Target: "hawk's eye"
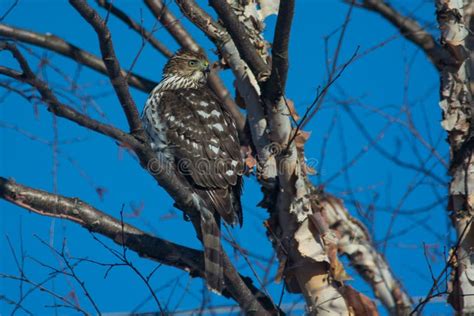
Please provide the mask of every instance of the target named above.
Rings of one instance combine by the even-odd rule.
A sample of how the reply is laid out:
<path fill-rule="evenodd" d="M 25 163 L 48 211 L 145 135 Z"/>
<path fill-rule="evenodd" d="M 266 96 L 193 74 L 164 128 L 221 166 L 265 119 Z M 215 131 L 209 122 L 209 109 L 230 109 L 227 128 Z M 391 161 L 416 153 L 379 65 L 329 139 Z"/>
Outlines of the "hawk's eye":
<path fill-rule="evenodd" d="M 190 60 L 188 63 L 189 66 L 194 67 L 198 64 L 198 61 L 196 60 Z"/>

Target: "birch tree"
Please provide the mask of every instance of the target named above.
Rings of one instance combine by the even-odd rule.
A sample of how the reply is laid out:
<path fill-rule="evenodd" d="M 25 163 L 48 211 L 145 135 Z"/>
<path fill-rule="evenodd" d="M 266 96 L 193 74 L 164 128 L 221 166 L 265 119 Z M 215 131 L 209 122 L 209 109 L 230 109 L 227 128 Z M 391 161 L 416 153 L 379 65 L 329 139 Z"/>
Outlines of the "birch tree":
<path fill-rule="evenodd" d="M 231 69 L 235 82 L 235 92 L 224 85 L 217 70 L 211 73 L 209 85 L 236 120 L 249 167 L 253 169 L 265 199 L 259 204 L 269 212 L 265 227 L 278 259 L 277 281 L 282 280 L 288 292 L 302 294 L 309 315 L 378 315 L 377 308 L 372 300 L 347 284 L 348 276 L 339 256 L 345 256 L 391 315 L 404 315 L 421 312 L 433 293 L 429 293 L 421 304 L 415 304 L 391 270 L 383 255 L 374 245 L 366 227 L 347 210 L 344 201 L 312 183 L 309 175 L 311 171 L 305 160 L 305 141 L 308 135 L 303 130 L 319 109 L 332 86 L 359 56 L 357 49 L 349 60 L 338 63 L 338 51 L 334 57 L 327 80 L 321 87 L 312 103 L 299 119 L 286 93 L 286 86 L 291 59 L 288 54 L 296 0 L 275 2 L 269 1 L 210 0 L 208 7 L 193 0 L 175 0 L 181 14 L 207 37 L 215 46 L 219 67 Z M 70 4 L 97 35 L 96 39 L 101 55 L 97 56 L 57 36 L 20 28 L 14 25 L 0 24 L 1 54 L 10 54 L 18 64 L 14 67 L 0 66 L 0 74 L 9 79 L 2 84 L 2 88 L 22 96 L 29 102 L 37 100 L 58 119 L 67 120 L 113 141 L 136 157 L 143 170 L 165 189 L 186 218 L 190 218 L 197 233 L 199 228 L 196 222 L 200 209 L 191 196 L 191 188 L 183 179 L 167 171 L 174 169 L 163 160 L 156 158 L 148 143 L 139 116 L 139 108 L 129 91 L 132 87 L 148 94 L 157 83 L 136 73 L 125 70 L 117 56 L 112 33 L 107 21 L 115 18 L 129 27 L 147 44 L 166 57 L 172 56 L 172 50 L 153 36 L 152 32 L 119 8 L 120 3 L 98 0 L 95 7 L 84 0 L 69 0 Z M 471 249 L 470 226 L 471 222 L 473 173 L 471 116 L 472 104 L 470 81 L 469 47 L 467 25 L 472 7 L 457 1 L 438 0 L 435 6 L 442 37 L 439 42 L 413 19 L 402 15 L 382 0 L 349 1 L 349 12 L 342 27 L 343 35 L 352 9 L 364 8 L 378 13 L 398 28 L 405 38 L 419 46 L 439 72 L 441 80 L 440 104 L 443 114 L 442 126 L 447 131 L 451 152 L 449 198 L 449 208 L 459 242 L 449 260 L 453 272 L 450 301 L 455 309 L 465 314 L 472 311 Z M 0 182 L 0 197 L 28 211 L 77 223 L 89 231 L 102 235 L 145 258 L 185 271 L 192 277 L 205 278 L 202 251 L 181 245 L 155 236 L 108 214 L 79 198 L 64 196 L 1 177 Z M 31 61 L 25 55 L 25 49 L 33 46 L 60 55 L 105 76 L 117 97 L 116 111 L 123 112 L 128 125 L 125 129 L 94 118 L 78 110 L 34 71 Z M 255 315 L 284 315 L 284 311 L 260 284 L 240 273 L 228 254 L 224 253 L 225 288 L 222 294 L 235 302 L 243 313 Z M 162 0 L 145 0 L 144 5 L 179 46 L 196 51 L 203 51 L 200 43 L 191 35 L 182 22 Z M 266 17 L 275 13 L 277 17 L 273 38 L 264 38 Z M 159 299 L 155 297 L 158 312 L 166 314 Z M 26 93 L 9 82 L 17 82 L 28 88 Z M 131 267 L 124 251 L 119 260 Z M 82 312 L 78 307 L 65 299 L 64 304 Z M 21 277 L 21 282 L 32 282 Z"/>

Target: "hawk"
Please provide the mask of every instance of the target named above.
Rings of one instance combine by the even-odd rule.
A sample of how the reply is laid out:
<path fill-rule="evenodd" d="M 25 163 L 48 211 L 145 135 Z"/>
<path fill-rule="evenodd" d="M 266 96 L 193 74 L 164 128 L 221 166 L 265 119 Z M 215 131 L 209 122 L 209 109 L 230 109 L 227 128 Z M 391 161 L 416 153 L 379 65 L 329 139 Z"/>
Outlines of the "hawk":
<path fill-rule="evenodd" d="M 232 116 L 226 111 L 221 102 L 207 86 L 207 77 L 210 70 L 208 61 L 203 54 L 186 50 L 179 50 L 165 65 L 162 79 L 149 96 L 142 114 L 145 129 L 151 142 L 151 147 L 175 165 L 177 170 L 184 176 L 193 188 L 195 196 L 205 204 L 201 211 L 200 223 L 204 252 L 206 281 L 209 288 L 220 293 L 224 284 L 220 240 L 220 218 L 231 225 L 242 224 L 242 210 L 240 199 L 242 184 L 243 163 L 237 129 Z"/>

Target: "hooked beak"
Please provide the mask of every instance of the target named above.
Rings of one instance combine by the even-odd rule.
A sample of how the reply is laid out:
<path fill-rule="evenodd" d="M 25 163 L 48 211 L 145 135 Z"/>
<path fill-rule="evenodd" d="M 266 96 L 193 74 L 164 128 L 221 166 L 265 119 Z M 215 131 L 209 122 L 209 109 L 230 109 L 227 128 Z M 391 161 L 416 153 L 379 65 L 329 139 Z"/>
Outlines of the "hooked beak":
<path fill-rule="evenodd" d="M 206 61 L 205 60 L 202 64 L 202 69 L 204 73 L 209 74 L 210 72 L 210 66 L 208 62 Z"/>

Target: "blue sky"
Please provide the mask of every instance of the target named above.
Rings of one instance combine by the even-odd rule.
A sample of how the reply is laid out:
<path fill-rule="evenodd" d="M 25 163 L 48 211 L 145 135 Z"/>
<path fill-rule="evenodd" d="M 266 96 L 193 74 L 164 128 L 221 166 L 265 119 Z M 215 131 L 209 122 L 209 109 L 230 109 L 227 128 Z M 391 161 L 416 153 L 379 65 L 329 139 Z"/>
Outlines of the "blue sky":
<path fill-rule="evenodd" d="M 306 156 L 318 161 L 316 168 L 321 176 L 312 176 L 313 182 L 323 184 L 329 192 L 347 200 L 347 205 L 353 215 L 369 224 L 361 215 L 375 201 L 374 224 L 369 226 L 376 246 L 385 239 L 394 208 L 398 213 L 385 254 L 395 274 L 414 297 L 424 296 L 432 283 L 422 243 L 430 248 L 428 261 L 435 271 L 440 271 L 451 234 L 445 208 L 446 187 L 413 171 L 396 165 L 381 154 L 382 149 L 402 160 L 417 164 L 422 163 L 443 181 L 447 181 L 446 170 L 412 134 L 403 124 L 390 123 L 386 115 L 406 122 L 409 108 L 413 123 L 422 137 L 432 144 L 444 159 L 448 161 L 448 150 L 439 121 L 441 116 L 438 104 L 438 74 L 420 50 L 399 36 L 396 29 L 375 14 L 354 8 L 342 47 L 340 63 L 345 62 L 359 46 L 359 53 L 378 47 L 352 64 L 332 88 L 322 108 L 306 129 L 312 133 L 306 147 Z M 19 97 L 0 89 L 0 174 L 30 186 L 80 198 L 117 217 L 123 205 L 126 214 L 138 207 L 143 209 L 139 218 L 125 217 L 127 221 L 159 236 L 195 248 L 200 247 L 189 223 L 184 222 L 168 196 L 140 166 L 135 159 L 118 148 L 114 142 L 61 119 L 57 119 L 57 133 L 60 141 L 57 172 L 51 146 L 24 136 L 12 127 L 18 127 L 35 135 L 41 140 L 52 141 L 54 137 L 53 118 L 40 103 L 35 107 Z M 85 257 L 98 261 L 109 262 L 115 260 L 89 233 L 74 223 L 37 216 L 0 200 L 0 273 L 17 274 L 15 262 L 8 245 L 7 236 L 18 254 L 22 245 L 26 254 L 25 271 L 29 278 L 38 282 L 46 278 L 50 271 L 37 262 L 58 267 L 61 261 L 40 241 L 52 242 L 58 250 L 65 239 L 70 257 Z M 298 2 L 291 38 L 290 65 L 287 94 L 302 115 L 315 96 L 317 88 L 326 78 L 324 38 L 343 24 L 348 7 L 337 0 L 307 0 Z M 4 22 L 43 33 L 53 33 L 86 50 L 99 55 L 97 39 L 92 29 L 66 1 L 22 0 Z M 116 267 L 104 278 L 105 268 L 83 262 L 76 270 L 103 312 L 121 312 L 134 310 L 149 295 L 142 282 L 127 268 Z M 126 120 L 106 78 L 82 67 L 78 78 L 79 94 L 91 96 L 93 100 L 65 99 L 94 117 L 127 130 Z M 246 178 L 243 201 L 245 222 L 243 229 L 233 229 L 232 233 L 242 246 L 265 257 L 271 257 L 273 253 L 262 224 L 267 212 L 255 206 L 261 198 L 259 187 L 254 178 Z M 186 274 L 172 268 L 160 267 L 151 282 L 158 296 L 171 309 L 192 309 L 201 305 L 202 280 L 190 280 Z M 24 50 L 32 66 L 38 68 L 39 58 L 47 56 L 57 69 L 48 68 L 42 73 L 59 94 L 64 94 L 79 67 L 67 59 L 33 47 L 32 54 Z M 109 21 L 117 54 L 123 67 L 129 68 L 140 48 L 140 39 L 112 16 Z M 148 45 L 141 54 L 133 70 L 151 79 L 159 80 L 165 59 Z M 434 7 L 430 3 L 394 1 L 394 5 L 405 13 L 412 12 L 435 33 Z M 54 314 L 52 298 L 37 290 L 23 304 L 38 316 Z M 128 0 L 115 3 L 150 29 L 156 22 L 141 2 Z M 64 295 L 75 289 L 84 308 L 92 311 L 79 286 L 70 279 L 60 277 L 49 286 Z M 19 296 L 19 283 L 0 279 L 0 293 L 14 300 Z M 145 275 L 156 267 L 155 263 L 130 253 L 130 258 Z M 199 32 L 183 19 L 184 23 L 213 59 L 212 46 Z M 451 313 L 444 303 L 435 303 L 425 309 L 428 315 L 443 315 Z M 353 286 L 373 298 L 369 287 L 349 268 Z M 154 35 L 174 51 L 178 46 L 161 27 Z M 372 139 L 379 139 L 374 147 L 348 113 L 346 105 L 359 120 Z M 132 88 L 132 94 L 140 110 L 148 96 Z M 276 300 L 279 296 L 282 285 L 272 283 L 267 288 Z M 247 275 L 253 275 L 243 258 L 238 258 L 236 265 Z M 0 64 L 17 67 L 8 55 L 1 53 Z M 345 173 L 333 178 L 353 157 L 359 157 Z M 212 304 L 233 304 L 225 299 L 210 294 Z M 285 294 L 283 302 L 288 303 L 301 300 L 301 296 Z M 0 314 L 9 314 L 13 307 L 0 301 Z M 275 17 L 268 19 L 267 38 L 271 40 Z M 228 70 L 222 74 L 226 84 L 232 89 L 232 77 Z M 157 310 L 152 301 L 148 301 L 139 311 Z M 329 39 L 330 57 L 337 43 L 337 35 Z M 4 12 L 11 1 L 1 1 L 0 12 Z M 74 311 L 63 309 L 60 315 L 75 315 Z M 188 285 L 194 294 L 181 295 Z M 264 273 L 257 262 L 253 262 L 261 277 Z M 97 188 L 106 190 L 102 197 L 97 194 Z M 109 240 L 101 239 L 108 245 L 115 247 Z M 276 275 L 273 267 L 270 278 Z"/>

